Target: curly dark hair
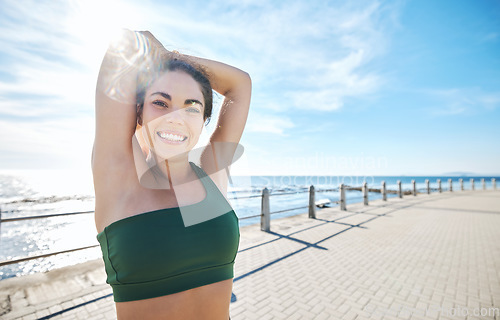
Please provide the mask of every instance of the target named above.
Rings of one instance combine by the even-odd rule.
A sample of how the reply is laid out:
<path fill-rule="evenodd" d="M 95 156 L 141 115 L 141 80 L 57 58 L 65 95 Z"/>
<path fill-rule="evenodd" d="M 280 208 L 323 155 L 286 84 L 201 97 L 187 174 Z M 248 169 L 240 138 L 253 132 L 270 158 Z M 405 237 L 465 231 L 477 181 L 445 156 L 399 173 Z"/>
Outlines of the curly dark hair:
<path fill-rule="evenodd" d="M 157 66 L 148 68 L 139 73 L 137 81 L 136 105 L 137 119 L 137 124 L 142 126 L 142 116 L 146 92 L 150 85 L 163 74 L 170 71 L 179 71 L 184 72 L 192 77 L 199 85 L 204 98 L 204 120 L 207 126 L 211 118 L 213 105 L 213 97 L 211 84 L 208 76 L 201 67 L 196 67 L 184 60 L 175 58 L 173 59 L 163 59 Z"/>

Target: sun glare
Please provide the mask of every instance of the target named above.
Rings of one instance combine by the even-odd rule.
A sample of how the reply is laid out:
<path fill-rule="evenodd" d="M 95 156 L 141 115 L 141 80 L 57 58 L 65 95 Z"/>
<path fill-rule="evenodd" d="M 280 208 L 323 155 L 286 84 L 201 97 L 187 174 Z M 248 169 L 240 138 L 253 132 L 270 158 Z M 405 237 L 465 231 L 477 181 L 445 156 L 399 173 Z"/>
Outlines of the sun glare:
<path fill-rule="evenodd" d="M 78 1 L 73 4 L 69 15 L 66 22 L 68 34 L 77 41 L 73 54 L 77 60 L 93 67 L 98 66 L 107 47 L 110 41 L 118 35 L 123 28 L 133 29 L 138 29 L 140 16 L 136 9 L 123 2 L 113 1 L 91 0 L 89 1 Z"/>

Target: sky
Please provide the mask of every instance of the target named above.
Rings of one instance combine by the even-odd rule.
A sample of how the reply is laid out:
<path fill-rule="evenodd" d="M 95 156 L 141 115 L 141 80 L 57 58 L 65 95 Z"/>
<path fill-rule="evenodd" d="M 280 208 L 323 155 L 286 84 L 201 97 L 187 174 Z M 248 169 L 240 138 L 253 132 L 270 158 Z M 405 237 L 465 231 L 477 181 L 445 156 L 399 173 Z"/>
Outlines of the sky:
<path fill-rule="evenodd" d="M 440 175 L 455 172 L 464 172 L 482 175 L 500 175 L 500 3 L 496 1 L 284 1 L 237 0 L 233 1 L 19 1 L 1 0 L 0 8 L 0 170 L 67 169 L 91 175 L 90 159 L 95 130 L 94 93 L 98 70 L 109 39 L 118 28 L 151 31 L 168 49 L 227 63 L 248 72 L 252 79 L 252 99 L 247 123 L 240 143 L 246 151 L 232 167 L 233 175 Z M 216 106 L 209 126 L 205 128 L 199 143 L 206 143 L 214 127 L 220 107 Z"/>

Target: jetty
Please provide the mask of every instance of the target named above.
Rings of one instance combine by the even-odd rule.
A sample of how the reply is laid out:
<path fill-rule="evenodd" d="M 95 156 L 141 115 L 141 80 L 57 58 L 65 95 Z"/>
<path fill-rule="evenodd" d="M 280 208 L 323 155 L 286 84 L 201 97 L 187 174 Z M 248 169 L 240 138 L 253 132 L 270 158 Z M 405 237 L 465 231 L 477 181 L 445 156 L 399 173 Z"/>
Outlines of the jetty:
<path fill-rule="evenodd" d="M 360 203 L 328 208 L 315 208 L 313 213 L 305 211 L 300 215 L 272 220 L 265 232 L 259 224 L 242 227 L 239 249 L 235 264 L 235 272 L 230 310 L 231 319 L 500 319 L 500 190 L 463 190 L 429 193 L 373 200 L 368 204 Z M 106 277 L 103 261 L 100 259 L 43 273 L 0 280 L 0 319 L 19 319 L 117 319 L 111 288 L 105 282 Z"/>

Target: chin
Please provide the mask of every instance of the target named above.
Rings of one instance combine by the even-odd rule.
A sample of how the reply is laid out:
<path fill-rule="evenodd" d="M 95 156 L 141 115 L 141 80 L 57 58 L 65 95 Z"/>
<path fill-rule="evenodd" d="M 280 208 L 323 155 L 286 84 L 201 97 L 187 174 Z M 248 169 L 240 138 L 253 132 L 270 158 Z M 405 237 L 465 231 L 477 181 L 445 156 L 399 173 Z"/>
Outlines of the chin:
<path fill-rule="evenodd" d="M 152 153 L 158 158 L 164 160 L 168 160 L 187 159 L 189 154 L 193 149 L 198 142 L 199 136 L 195 140 L 190 137 L 183 143 L 178 145 L 170 145 L 164 141 L 158 140 L 154 141 L 155 149 Z"/>
<path fill-rule="evenodd" d="M 162 160 L 174 160 L 187 159 L 190 151 L 192 150 L 192 146 L 191 148 L 179 148 L 179 150 L 163 150 L 155 149 L 157 150 L 152 153 L 158 158 Z"/>

